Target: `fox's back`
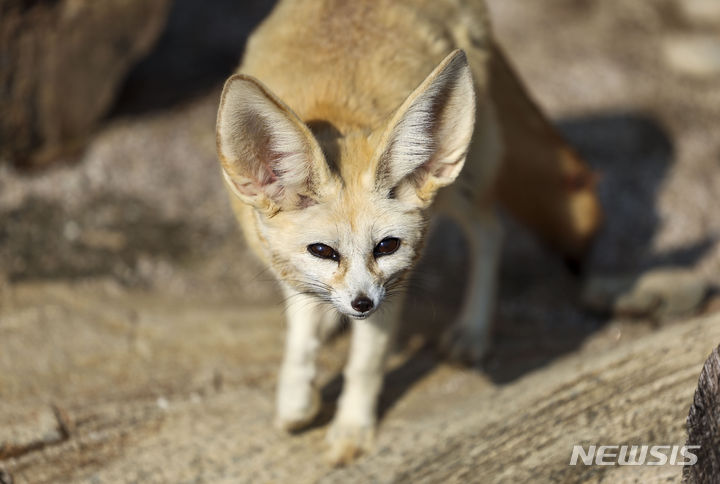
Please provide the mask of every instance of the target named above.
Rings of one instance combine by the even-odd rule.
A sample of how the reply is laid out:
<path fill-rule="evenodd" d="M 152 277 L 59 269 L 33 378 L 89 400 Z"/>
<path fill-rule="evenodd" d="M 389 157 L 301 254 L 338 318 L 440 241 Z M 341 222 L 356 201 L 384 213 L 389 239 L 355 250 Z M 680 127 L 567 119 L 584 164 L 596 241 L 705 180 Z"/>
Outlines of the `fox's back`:
<path fill-rule="evenodd" d="M 485 9 L 481 0 L 464 5 L 458 0 L 286 0 L 279 3 L 273 12 L 252 36 L 249 41 L 240 71 L 258 78 L 283 100 L 305 121 L 321 120 L 329 122 L 343 133 L 356 130 L 371 131 L 380 128 L 388 117 L 448 53 L 458 47 L 467 52 L 479 90 L 485 88 L 484 65 L 489 47 Z"/>

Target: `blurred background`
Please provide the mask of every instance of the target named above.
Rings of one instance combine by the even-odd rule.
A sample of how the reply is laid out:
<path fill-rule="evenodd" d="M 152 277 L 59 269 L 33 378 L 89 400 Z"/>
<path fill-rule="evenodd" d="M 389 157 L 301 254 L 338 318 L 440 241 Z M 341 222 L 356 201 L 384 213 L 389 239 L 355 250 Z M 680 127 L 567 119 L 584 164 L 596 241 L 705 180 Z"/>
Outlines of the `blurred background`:
<path fill-rule="evenodd" d="M 360 474 L 337 474 L 305 464 L 321 447 L 322 429 L 332 415 L 347 336 L 338 336 L 321 356 L 324 412 L 313 430 L 291 440 L 270 431 L 275 371 L 282 353 L 283 315 L 274 281 L 246 251 L 222 187 L 215 151 L 214 123 L 222 82 L 238 65 L 248 33 L 271 11 L 273 1 L 109 0 L 1 0 L 0 5 L 0 482 L 55 482 L 66 477 L 94 482 L 215 482 L 256 477 L 279 481 L 298 476 L 305 480 L 358 478 Z M 483 408 L 485 414 L 496 415 L 492 402 L 499 392 L 518 392 L 525 379 L 568 361 L 583 361 L 720 308 L 720 218 L 716 213 L 720 188 L 720 3 L 713 0 L 547 0 L 543 2 L 488 0 L 497 38 L 541 107 L 599 175 L 598 190 L 607 218 L 580 276 L 569 273 L 561 261 L 508 216 L 492 354 L 480 371 L 447 366 L 433 348 L 435 335 L 456 311 L 465 261 L 433 250 L 440 244 L 464 244 L 452 228 L 442 225 L 416 278 L 381 407 L 383 431 L 397 442 L 369 460 L 365 470 L 384 482 L 402 478 L 381 469 L 406 462 L 402 441 L 414 449 L 424 430 L 405 425 L 459 401 L 457 409 Z"/>

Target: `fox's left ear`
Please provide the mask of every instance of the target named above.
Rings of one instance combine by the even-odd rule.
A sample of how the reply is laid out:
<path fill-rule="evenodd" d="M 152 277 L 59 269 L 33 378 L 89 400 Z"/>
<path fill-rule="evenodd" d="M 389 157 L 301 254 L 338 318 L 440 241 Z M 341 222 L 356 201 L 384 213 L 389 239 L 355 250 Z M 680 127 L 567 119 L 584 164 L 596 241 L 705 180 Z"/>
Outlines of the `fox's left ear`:
<path fill-rule="evenodd" d="M 470 69 L 464 51 L 456 50 L 445 58 L 399 108 L 391 120 L 379 146 L 375 179 L 376 189 L 410 200 L 422 207 L 428 206 L 439 188 L 453 182 L 463 167 L 473 132 L 475 119 L 475 91 Z"/>

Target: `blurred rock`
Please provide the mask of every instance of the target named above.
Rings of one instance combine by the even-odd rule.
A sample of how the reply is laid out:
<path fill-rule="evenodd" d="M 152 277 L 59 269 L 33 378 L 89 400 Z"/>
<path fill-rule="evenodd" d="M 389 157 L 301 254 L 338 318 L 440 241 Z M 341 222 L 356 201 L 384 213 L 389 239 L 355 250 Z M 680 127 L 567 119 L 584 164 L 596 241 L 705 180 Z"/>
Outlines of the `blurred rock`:
<path fill-rule="evenodd" d="M 86 136 L 111 105 L 117 90 L 130 68 L 150 49 L 164 27 L 172 0 L 108 0 L 101 2 L 70 0 L 39 2 L 27 0 L 8 0 L 0 3 L 0 103 L 2 110 L 0 121 L 0 157 L 19 164 L 40 165 L 63 153 L 80 147 Z"/>
<path fill-rule="evenodd" d="M 684 17 L 691 22 L 698 24 L 720 24 L 720 3 L 716 0 L 682 0 L 677 2 Z"/>
<path fill-rule="evenodd" d="M 640 275 L 600 276 L 591 277 L 586 284 L 582 296 L 583 304 L 593 310 L 623 316 L 661 320 L 690 315 L 697 311 L 708 293 L 709 288 L 708 283 L 688 269 L 663 268 L 650 271 Z"/>
<path fill-rule="evenodd" d="M 9 290 L 9 284 L 7 276 L 4 271 L 2 267 L 0 267 L 0 309 L 5 305 L 5 301 L 7 297 Z"/>
<path fill-rule="evenodd" d="M 65 438 L 64 431 L 56 415 L 56 411 L 51 407 L 46 405 L 32 406 L 28 408 L 14 408 L 3 404 L 2 408 L 2 418 L 0 428 L 0 459 L 17 456 L 58 442 Z"/>
<path fill-rule="evenodd" d="M 663 54 L 667 64 L 672 68 L 681 73 L 698 77 L 720 76 L 720 36 L 716 35 L 694 34 L 678 35 L 667 38 L 663 45 Z"/>
<path fill-rule="evenodd" d="M 720 296 L 716 293 L 710 296 L 709 300 L 705 306 L 704 311 L 708 313 L 720 312 Z"/>

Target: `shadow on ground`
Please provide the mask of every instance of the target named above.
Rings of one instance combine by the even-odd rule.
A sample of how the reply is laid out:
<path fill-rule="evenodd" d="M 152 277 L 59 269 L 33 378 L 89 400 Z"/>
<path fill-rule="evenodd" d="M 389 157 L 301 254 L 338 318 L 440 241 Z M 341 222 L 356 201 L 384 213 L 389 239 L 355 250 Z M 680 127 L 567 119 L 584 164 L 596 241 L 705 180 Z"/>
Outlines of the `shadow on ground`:
<path fill-rule="evenodd" d="M 667 253 L 654 254 L 652 246 L 659 220 L 656 208 L 657 193 L 673 163 L 674 155 L 673 143 L 665 130 L 651 118 L 639 113 L 602 113 L 559 121 L 558 126 L 600 176 L 599 193 L 608 218 L 586 265 L 586 273 L 626 273 L 664 266 L 691 266 L 713 246 L 711 238 Z M 508 383 L 576 349 L 591 335 L 608 323 L 608 316 L 588 313 L 581 307 L 579 298 L 583 280 L 565 270 L 559 257 L 540 247 L 524 229 L 506 217 L 506 243 L 500 276 L 499 293 L 491 355 L 482 370 L 496 383 Z M 440 331 L 450 323 L 450 315 L 458 313 L 464 287 L 464 273 L 468 260 L 465 246 L 459 233 L 447 223 L 440 223 L 413 282 L 400 335 L 401 346 L 419 335 L 427 342 L 436 342 Z M 434 355 L 434 347 L 432 343 L 420 346 L 403 364 L 388 375 L 381 410 L 386 411 L 416 382 L 429 373 L 441 360 Z"/>
<path fill-rule="evenodd" d="M 604 113 L 559 121 L 559 127 L 581 154 L 586 157 L 601 176 L 599 194 L 608 217 L 606 225 L 596 244 L 591 269 L 604 272 L 641 270 L 670 265 L 688 266 L 694 264 L 713 244 L 712 238 L 707 238 L 689 246 L 668 252 L 656 253 L 651 246 L 658 229 L 659 217 L 656 207 L 657 192 L 662 185 L 674 161 L 674 146 L 665 129 L 651 117 L 641 113 L 622 112 L 618 113 Z"/>
<path fill-rule="evenodd" d="M 165 219 L 155 212 L 154 208 L 143 200 L 115 195 L 107 195 L 92 200 L 75 210 L 69 211 L 63 205 L 32 197 L 19 207 L 4 213 L 0 212 L 0 263 L 10 281 L 46 279 L 74 279 L 102 276 L 111 276 L 127 284 L 134 284 L 141 281 L 139 266 L 144 258 L 159 258 L 173 264 L 184 263 L 193 253 L 197 253 L 215 241 L 208 228 Z"/>

